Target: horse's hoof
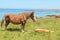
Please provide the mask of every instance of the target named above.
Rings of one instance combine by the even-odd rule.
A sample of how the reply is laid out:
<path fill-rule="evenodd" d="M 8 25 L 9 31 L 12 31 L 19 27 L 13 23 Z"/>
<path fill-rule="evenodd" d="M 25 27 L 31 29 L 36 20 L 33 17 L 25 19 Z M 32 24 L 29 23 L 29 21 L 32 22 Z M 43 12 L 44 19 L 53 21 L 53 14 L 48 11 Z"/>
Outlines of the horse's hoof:
<path fill-rule="evenodd" d="M 23 30 L 22 32 L 24 32 Z"/>
<path fill-rule="evenodd" d="M 24 32 L 23 29 L 22 32 Z"/>

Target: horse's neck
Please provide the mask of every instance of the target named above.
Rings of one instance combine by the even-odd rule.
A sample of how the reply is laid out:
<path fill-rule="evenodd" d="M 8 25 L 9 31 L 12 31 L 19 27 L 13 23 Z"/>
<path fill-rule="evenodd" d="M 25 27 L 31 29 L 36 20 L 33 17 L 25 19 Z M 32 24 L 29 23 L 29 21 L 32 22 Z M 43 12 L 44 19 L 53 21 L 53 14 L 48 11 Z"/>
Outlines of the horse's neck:
<path fill-rule="evenodd" d="M 28 20 L 30 17 L 30 15 L 25 15 L 25 16 Z"/>
<path fill-rule="evenodd" d="M 21 13 L 23 14 L 19 14 L 17 15 L 24 16 L 28 19 L 30 18 L 30 14 L 28 13 Z"/>

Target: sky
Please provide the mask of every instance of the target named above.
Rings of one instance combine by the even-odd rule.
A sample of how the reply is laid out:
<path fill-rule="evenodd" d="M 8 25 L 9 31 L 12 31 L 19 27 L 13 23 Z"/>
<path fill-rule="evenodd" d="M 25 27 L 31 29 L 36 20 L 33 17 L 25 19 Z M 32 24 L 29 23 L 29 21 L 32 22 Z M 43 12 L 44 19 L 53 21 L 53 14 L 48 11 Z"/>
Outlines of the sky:
<path fill-rule="evenodd" d="M 19 9 L 60 9 L 60 0 L 0 0 L 0 8 L 6 8 Z"/>

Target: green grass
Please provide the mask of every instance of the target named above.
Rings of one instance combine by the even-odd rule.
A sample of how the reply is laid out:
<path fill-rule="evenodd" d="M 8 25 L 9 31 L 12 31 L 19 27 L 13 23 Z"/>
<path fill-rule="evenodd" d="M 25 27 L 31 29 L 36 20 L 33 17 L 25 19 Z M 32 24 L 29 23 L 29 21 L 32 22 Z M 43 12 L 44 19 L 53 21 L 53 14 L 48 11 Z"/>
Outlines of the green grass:
<path fill-rule="evenodd" d="M 21 25 L 16 25 L 10 24 L 8 25 L 8 29 L 11 28 L 10 30 L 5 30 L 4 24 L 2 28 L 0 26 L 0 40 L 60 40 L 60 19 L 58 18 L 41 18 L 36 21 L 38 22 L 34 22 L 31 20 L 30 22 L 29 20 L 27 21 L 25 29 L 26 29 L 24 33 L 23 33 L 20 31 Z M 33 31 L 38 28 L 41 28 L 51 30 L 55 31 L 52 33 L 48 32 L 50 33 L 46 33 L 40 32 L 40 33 Z"/>

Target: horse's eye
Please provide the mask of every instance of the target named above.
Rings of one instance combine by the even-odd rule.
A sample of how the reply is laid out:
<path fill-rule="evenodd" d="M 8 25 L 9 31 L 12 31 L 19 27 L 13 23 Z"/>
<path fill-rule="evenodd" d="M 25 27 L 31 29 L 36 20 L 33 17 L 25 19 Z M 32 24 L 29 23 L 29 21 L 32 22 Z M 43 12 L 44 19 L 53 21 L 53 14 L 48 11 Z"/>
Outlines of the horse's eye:
<path fill-rule="evenodd" d="M 34 16 L 33 15 L 33 17 L 34 17 Z"/>

